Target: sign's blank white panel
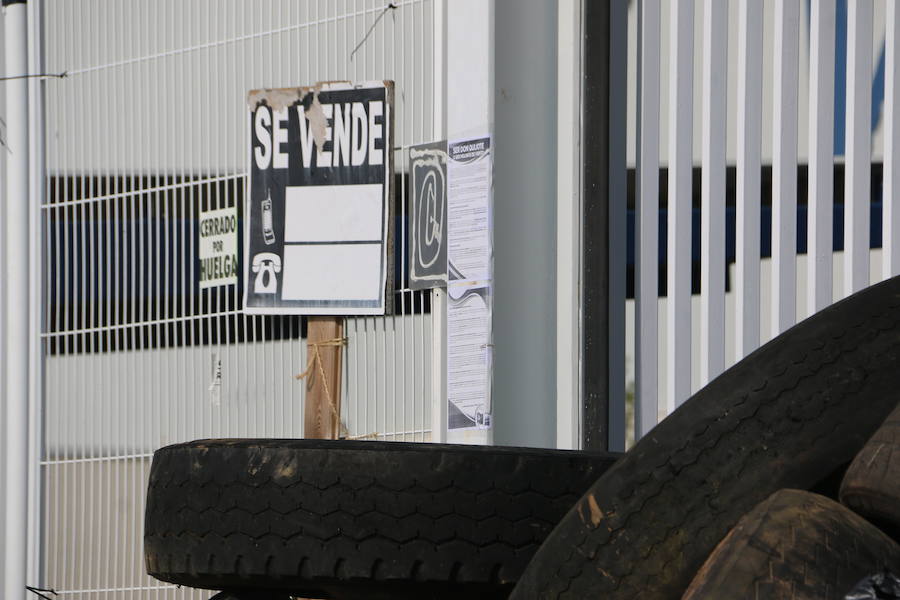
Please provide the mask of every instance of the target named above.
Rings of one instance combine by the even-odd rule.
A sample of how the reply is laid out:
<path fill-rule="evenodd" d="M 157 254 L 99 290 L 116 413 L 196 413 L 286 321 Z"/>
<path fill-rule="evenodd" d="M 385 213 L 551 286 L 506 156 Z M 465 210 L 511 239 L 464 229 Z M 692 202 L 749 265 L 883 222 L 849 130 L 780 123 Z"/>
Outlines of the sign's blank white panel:
<path fill-rule="evenodd" d="M 285 243 L 298 242 L 375 241 L 381 243 L 383 222 L 383 186 L 379 184 L 361 184 L 355 185 L 287 186 L 285 193 Z"/>
<path fill-rule="evenodd" d="M 373 244 L 315 245 L 284 245 L 284 272 L 282 298 L 289 300 L 302 300 L 313 301 L 325 298 L 343 298 L 347 300 L 372 300 L 372 289 L 377 290 L 380 284 L 380 265 L 382 250 L 380 243 Z"/>

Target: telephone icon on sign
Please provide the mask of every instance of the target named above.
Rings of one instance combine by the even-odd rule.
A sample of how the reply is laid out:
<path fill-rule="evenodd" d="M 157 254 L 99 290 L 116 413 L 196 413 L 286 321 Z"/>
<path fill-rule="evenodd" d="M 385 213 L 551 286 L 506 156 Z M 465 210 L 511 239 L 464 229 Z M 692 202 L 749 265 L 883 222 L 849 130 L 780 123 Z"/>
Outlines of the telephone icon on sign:
<path fill-rule="evenodd" d="M 256 275 L 254 283 L 254 292 L 258 294 L 276 294 L 278 282 L 276 274 L 281 272 L 281 257 L 276 254 L 268 252 L 263 252 L 255 255 L 252 262 L 251 269 Z"/>

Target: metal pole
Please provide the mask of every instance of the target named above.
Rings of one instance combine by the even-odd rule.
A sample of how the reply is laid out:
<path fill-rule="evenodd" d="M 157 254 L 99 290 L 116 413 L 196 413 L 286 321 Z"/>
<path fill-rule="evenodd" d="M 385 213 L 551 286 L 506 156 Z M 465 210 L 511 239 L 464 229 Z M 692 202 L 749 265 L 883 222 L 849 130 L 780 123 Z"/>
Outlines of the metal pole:
<path fill-rule="evenodd" d="M 29 240 L 29 214 L 28 79 L 5 81 L 7 136 L 6 228 L 6 268 L 4 286 L 6 293 L 6 364 L 7 368 L 6 391 L 6 518 L 4 576 L 5 598 L 11 600 L 25 597 L 27 558 L 28 488 L 29 366 L 29 275 L 30 271 Z M 3 0 L 5 13 L 4 20 L 6 76 L 27 74 L 27 8 L 24 0 Z"/>
<path fill-rule="evenodd" d="M 41 335 L 43 320 L 43 241 L 41 230 L 45 189 L 43 94 L 45 80 L 34 78 L 28 80 L 29 134 L 29 198 L 27 211 L 29 222 L 29 324 L 29 378 L 28 481 L 27 584 L 45 586 L 46 582 L 38 579 L 42 576 L 42 496 L 41 459 L 43 411 L 43 349 Z M 42 2 L 32 2 L 28 5 L 28 69 L 30 73 L 44 73 Z"/>
<path fill-rule="evenodd" d="M 447 440 L 447 423 L 448 415 L 446 377 L 447 362 L 446 357 L 447 310 L 446 291 L 439 288 L 431 291 L 432 339 L 432 363 L 431 367 L 432 395 L 432 442 L 444 444 Z M 433 90 L 435 126 L 432 135 L 432 140 L 447 139 L 447 113 L 444 102 L 447 94 L 447 22 L 448 0 L 436 0 L 434 8 L 434 86 Z"/>
<path fill-rule="evenodd" d="M 582 364 L 591 366 L 582 371 L 582 448 L 592 450 L 607 450 L 609 446 L 610 423 L 609 368 L 609 149 L 610 124 L 609 120 L 610 34 L 610 4 L 585 2 L 584 9 L 583 101 L 582 196 L 583 200 L 582 227 Z"/>
<path fill-rule="evenodd" d="M 609 4 L 610 18 L 609 59 L 609 113 L 608 148 L 608 210 L 607 214 L 608 232 L 608 351 L 609 368 L 608 375 L 609 420 L 608 425 L 608 450 L 624 452 L 626 442 L 625 337 L 626 274 L 627 250 L 626 232 L 627 226 L 627 171 L 626 158 L 628 19 L 628 2 L 624 0 L 614 0 Z"/>
<path fill-rule="evenodd" d="M 582 371 L 582 445 L 583 449 L 623 451 L 625 444 L 625 321 L 626 179 L 625 148 L 627 56 L 627 3 L 621 0 L 605 3 L 585 2 L 583 15 L 582 150 L 582 232 L 582 332 L 582 364 L 591 366 Z"/>

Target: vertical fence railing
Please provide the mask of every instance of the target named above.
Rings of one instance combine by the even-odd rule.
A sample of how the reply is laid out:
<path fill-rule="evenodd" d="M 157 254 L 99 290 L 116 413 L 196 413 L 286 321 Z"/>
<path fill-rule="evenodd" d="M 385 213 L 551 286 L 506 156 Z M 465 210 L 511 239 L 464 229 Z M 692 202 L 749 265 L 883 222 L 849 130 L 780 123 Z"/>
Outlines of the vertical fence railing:
<path fill-rule="evenodd" d="M 671 412 L 690 395 L 692 354 L 683 350 L 691 345 L 691 248 L 693 105 L 693 0 L 679 0 L 670 4 L 669 57 L 669 146 L 667 214 L 668 218 L 667 287 L 667 354 L 666 411 Z"/>
<path fill-rule="evenodd" d="M 702 130 L 701 216 L 701 294 L 700 381 L 703 386 L 725 369 L 725 256 L 722 250 L 725 246 L 726 133 L 727 113 L 727 45 L 728 3 L 721 0 L 707 0 L 704 4 L 702 93 L 703 103 Z"/>
<path fill-rule="evenodd" d="M 900 62 L 897 55 L 897 39 L 900 34 L 900 13 L 896 2 L 888 2 L 886 8 L 885 65 L 884 129 L 885 135 L 883 169 L 884 176 L 883 187 L 883 228 L 882 232 L 883 248 L 882 277 L 887 278 L 900 274 L 900 187 L 897 182 L 900 175 L 900 120 L 897 115 L 897 104 L 900 100 Z"/>
<path fill-rule="evenodd" d="M 800 3 L 790 0 L 778 4 L 775 8 L 774 55 L 780 59 L 773 61 L 772 178 L 772 253 L 771 336 L 774 337 L 794 324 L 796 317 L 796 248 L 798 112 L 798 88 Z"/>
<path fill-rule="evenodd" d="M 832 292 L 833 153 L 834 131 L 834 76 L 836 17 L 836 0 L 822 0 L 810 4 L 809 117 L 808 188 L 807 317 L 832 303 Z"/>
<path fill-rule="evenodd" d="M 869 285 L 869 253 L 871 153 L 871 127 L 873 4 L 872 0 L 855 0 L 847 3 L 848 16 L 847 29 L 846 128 L 844 211 L 844 259 L 843 296 L 847 296 Z"/>
<path fill-rule="evenodd" d="M 660 0 L 639 0 L 638 22 L 637 154 L 636 177 L 637 185 L 636 265 L 635 286 L 636 310 L 635 425 L 638 438 L 657 424 L 659 391 L 658 376 L 658 247 L 659 199 L 659 122 L 660 66 L 659 42 L 660 22 Z"/>
<path fill-rule="evenodd" d="M 733 363 L 809 315 L 879 279 L 900 274 L 900 215 L 897 178 L 900 131 L 896 114 L 898 84 L 897 36 L 900 31 L 900 14 L 894 1 L 862 0 L 847 3 L 846 19 L 838 13 L 836 0 L 760 2 L 729 0 L 661 3 L 655 0 L 637 0 L 634 115 L 635 305 L 635 432 L 637 437 Z M 877 240 L 870 235 L 871 219 L 882 217 L 881 272 L 870 276 L 870 262 L 878 259 Z M 873 52 L 884 52 L 884 97 L 880 96 Z M 846 69 L 846 85 L 836 89 L 835 72 Z M 872 181 L 880 159 L 884 181 Z M 658 294 L 663 267 L 666 274 L 665 294 Z M 878 17 L 883 13 L 885 22 L 883 47 Z M 881 213 L 875 204 L 881 183 Z M 691 270 L 699 266 L 699 288 Z"/>
<path fill-rule="evenodd" d="M 759 343 L 760 274 L 759 269 L 760 243 L 760 192 L 761 146 L 763 5 L 757 2 L 740 2 L 738 10 L 738 58 L 736 190 L 736 308 L 736 357 L 742 357 L 751 352 Z"/>
<path fill-rule="evenodd" d="M 351 434 L 386 440 L 429 440 L 431 433 L 431 295 L 408 289 L 405 161 L 409 145 L 433 141 L 442 135 L 433 101 L 435 46 L 443 42 L 431 26 L 437 0 L 405 0 L 388 5 L 370 0 L 236 2 L 98 2 L 45 3 L 43 26 L 47 71 L 68 71 L 68 78 L 46 82 L 46 194 L 41 207 L 44 255 L 44 328 L 41 336 L 45 375 L 45 438 L 39 463 L 45 492 L 40 550 L 41 583 L 70 598 L 207 598 L 209 593 L 176 588 L 145 576 L 141 543 L 146 480 L 153 450 L 164 444 L 204 437 L 299 437 L 302 432 L 303 383 L 293 377 L 307 365 L 301 318 L 244 316 L 240 285 L 199 289 L 197 220 L 203 211 L 243 206 L 247 141 L 245 97 L 249 89 L 304 85 L 323 80 L 395 80 L 395 163 L 397 167 L 395 313 L 386 317 L 348 318 L 342 407 Z M 369 38 L 350 55 L 376 21 Z"/>

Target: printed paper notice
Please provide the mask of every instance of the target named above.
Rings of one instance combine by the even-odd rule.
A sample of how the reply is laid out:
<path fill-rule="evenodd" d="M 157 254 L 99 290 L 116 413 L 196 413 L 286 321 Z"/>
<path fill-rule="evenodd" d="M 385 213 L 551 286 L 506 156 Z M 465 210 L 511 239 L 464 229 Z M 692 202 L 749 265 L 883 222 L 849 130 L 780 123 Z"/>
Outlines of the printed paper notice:
<path fill-rule="evenodd" d="M 492 177 L 491 137 L 454 141 L 448 145 L 448 275 L 450 280 L 484 281 L 491 279 L 492 246 L 490 213 Z"/>
<path fill-rule="evenodd" d="M 491 333 L 491 304 L 490 287 L 451 283 L 448 287 L 447 338 L 447 360 L 448 430 L 475 429 L 488 429 L 492 426 L 491 391 L 491 364 L 492 356 Z"/>
<path fill-rule="evenodd" d="M 237 218 L 236 207 L 201 212 L 199 223 L 199 243 L 198 254 L 200 262 L 199 277 L 200 289 L 237 283 Z"/>

